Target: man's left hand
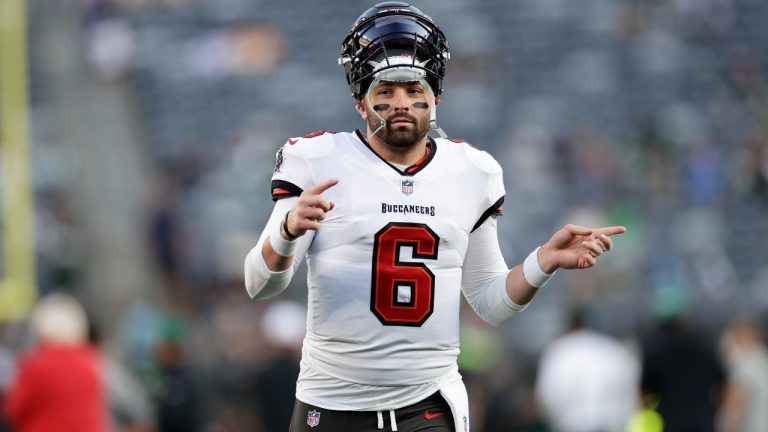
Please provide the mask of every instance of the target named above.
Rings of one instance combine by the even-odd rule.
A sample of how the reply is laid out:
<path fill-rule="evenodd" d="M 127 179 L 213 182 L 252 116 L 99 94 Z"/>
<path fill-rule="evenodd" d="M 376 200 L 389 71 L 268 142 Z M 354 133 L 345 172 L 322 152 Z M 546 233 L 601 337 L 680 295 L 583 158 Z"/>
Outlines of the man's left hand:
<path fill-rule="evenodd" d="M 605 252 L 610 251 L 613 246 L 611 236 L 626 232 L 626 228 L 622 226 L 614 226 L 591 229 L 575 225 L 569 224 L 558 231 L 539 249 L 538 256 L 539 265 L 544 272 L 551 273 L 559 268 L 570 269 L 584 269 L 596 265 L 596 259 Z"/>

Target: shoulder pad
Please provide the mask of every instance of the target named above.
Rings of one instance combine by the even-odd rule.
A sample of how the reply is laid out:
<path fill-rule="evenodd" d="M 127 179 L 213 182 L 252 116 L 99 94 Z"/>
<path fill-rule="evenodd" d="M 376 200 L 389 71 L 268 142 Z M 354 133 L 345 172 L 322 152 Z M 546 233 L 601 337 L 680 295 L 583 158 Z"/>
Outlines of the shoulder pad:
<path fill-rule="evenodd" d="M 502 168 L 492 155 L 485 151 L 480 150 L 468 143 L 463 143 L 464 151 L 467 159 L 472 165 L 489 174 L 497 174 L 502 172 Z"/>
<path fill-rule="evenodd" d="M 335 141 L 334 137 L 335 131 L 328 131 L 322 130 L 299 137 L 288 139 L 284 148 L 287 153 L 301 156 L 307 158 L 315 158 L 323 156 L 331 152 L 335 146 Z"/>

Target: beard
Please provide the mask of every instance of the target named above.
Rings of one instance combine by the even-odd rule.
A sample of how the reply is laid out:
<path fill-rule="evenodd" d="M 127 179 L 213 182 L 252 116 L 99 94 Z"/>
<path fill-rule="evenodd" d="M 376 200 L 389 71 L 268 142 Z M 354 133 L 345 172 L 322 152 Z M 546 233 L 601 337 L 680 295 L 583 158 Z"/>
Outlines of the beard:
<path fill-rule="evenodd" d="M 427 115 L 421 118 L 405 113 L 394 114 L 386 119 L 386 125 L 375 134 L 379 139 L 386 144 L 392 147 L 404 149 L 412 147 L 419 143 L 427 134 L 429 129 L 428 110 Z M 380 127 L 380 121 L 376 113 L 369 109 L 367 122 L 370 130 L 374 131 Z M 402 124 L 392 124 L 392 120 L 406 119 L 412 123 L 408 125 Z"/>

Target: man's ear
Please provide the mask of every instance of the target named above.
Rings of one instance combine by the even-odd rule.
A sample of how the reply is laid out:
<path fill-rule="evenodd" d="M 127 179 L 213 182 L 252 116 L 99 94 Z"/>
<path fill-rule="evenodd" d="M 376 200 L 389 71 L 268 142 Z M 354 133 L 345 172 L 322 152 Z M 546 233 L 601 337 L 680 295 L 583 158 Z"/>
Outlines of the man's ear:
<path fill-rule="evenodd" d="M 435 98 L 435 107 L 438 107 L 440 105 L 441 99 L 439 98 Z"/>
<path fill-rule="evenodd" d="M 358 101 L 357 100 L 355 107 L 358 112 L 363 120 L 367 120 L 367 111 L 366 111 L 364 102 L 362 100 Z"/>

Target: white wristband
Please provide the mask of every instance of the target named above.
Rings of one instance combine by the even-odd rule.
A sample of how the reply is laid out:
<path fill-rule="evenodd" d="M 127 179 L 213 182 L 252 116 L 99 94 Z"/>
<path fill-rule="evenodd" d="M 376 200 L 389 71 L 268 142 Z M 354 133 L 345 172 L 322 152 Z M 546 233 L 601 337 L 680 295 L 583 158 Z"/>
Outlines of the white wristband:
<path fill-rule="evenodd" d="M 281 234 L 282 224 L 277 224 L 275 229 L 270 233 L 269 237 L 269 241 L 272 248 L 278 255 L 285 257 L 290 257 L 294 255 L 294 251 L 296 247 L 297 243 L 297 239 L 290 241 L 285 239 Z"/>
<path fill-rule="evenodd" d="M 534 251 L 530 253 L 523 263 L 523 276 L 530 285 L 537 288 L 544 286 L 551 278 L 555 273 L 555 271 L 549 274 L 544 272 L 541 268 L 538 261 L 538 252 L 541 247 L 537 247 Z"/>

